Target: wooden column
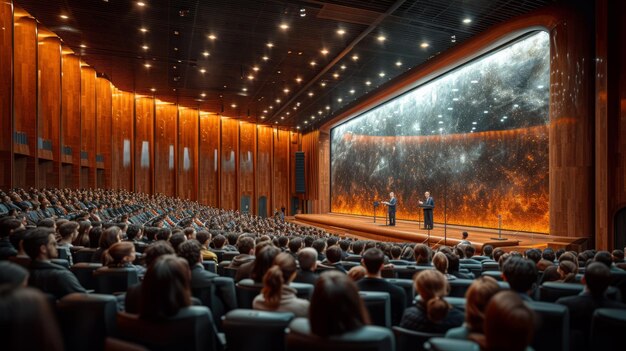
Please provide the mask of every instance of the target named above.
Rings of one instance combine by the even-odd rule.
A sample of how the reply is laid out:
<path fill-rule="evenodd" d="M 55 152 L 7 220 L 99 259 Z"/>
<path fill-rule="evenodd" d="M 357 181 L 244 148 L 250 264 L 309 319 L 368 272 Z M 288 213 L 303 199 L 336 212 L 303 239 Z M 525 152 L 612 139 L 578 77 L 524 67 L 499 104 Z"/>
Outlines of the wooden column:
<path fill-rule="evenodd" d="M 13 95 L 12 91 L 13 75 L 13 8 L 12 1 L 0 1 L 0 26 L 5 29 L 0 32 L 0 189 L 8 190 L 13 187 L 13 117 Z"/>
<path fill-rule="evenodd" d="M 271 215 L 272 208 L 270 206 L 270 201 L 272 194 L 272 144 L 273 132 L 271 127 L 258 125 L 257 128 L 257 173 L 256 180 L 257 184 L 256 191 L 256 198 L 257 214 L 261 216 L 267 216 Z M 265 199 L 266 206 L 266 210 L 264 213 L 260 213 L 259 205 L 262 198 Z"/>
<path fill-rule="evenodd" d="M 112 87 L 110 82 L 104 78 L 97 78 L 96 101 L 97 116 L 96 121 L 96 127 L 98 131 L 97 135 L 96 156 L 97 178 L 96 184 L 98 188 L 111 188 L 112 184 L 112 155 L 111 150 L 112 106 Z"/>
<path fill-rule="evenodd" d="M 154 149 L 153 145 L 154 119 L 154 99 L 150 97 L 135 97 L 135 121 L 134 148 L 134 167 L 135 171 L 134 175 L 135 191 L 149 194 L 153 193 L 154 159 L 153 161 Z"/>
<path fill-rule="evenodd" d="M 237 186 L 238 160 L 238 149 L 239 127 L 238 121 L 228 118 L 221 118 L 221 149 L 220 192 L 220 207 L 225 209 L 234 210 L 239 209 L 239 203 Z"/>
<path fill-rule="evenodd" d="M 255 193 L 255 186 L 256 152 L 256 125 L 244 122 L 239 122 L 239 193 L 239 202 L 241 203 L 243 197 L 248 196 L 250 203 L 248 209 L 240 208 L 240 211 L 245 211 L 251 214 L 256 214 Z"/>
<path fill-rule="evenodd" d="M 199 111 L 195 109 L 186 108 L 179 106 L 178 127 L 178 162 L 177 185 L 177 196 L 184 199 L 197 200 L 198 191 L 197 193 L 198 135 L 198 125 Z"/>
<path fill-rule="evenodd" d="M 80 160 L 81 167 L 80 184 L 80 188 L 96 188 L 96 143 L 97 139 L 96 118 L 96 73 L 94 69 L 84 65 L 81 69 L 81 137 Z"/>
<path fill-rule="evenodd" d="M 62 76 L 61 131 L 61 187 L 74 188 L 79 188 L 81 132 L 80 127 L 80 100 L 81 78 L 80 62 L 79 58 L 68 49 L 64 48 L 64 53 L 62 57 Z"/>
<path fill-rule="evenodd" d="M 199 201 L 204 204 L 215 207 L 219 207 L 219 166 L 220 144 L 220 117 L 216 114 L 211 114 L 200 111 L 200 134 L 199 149 L 198 172 L 198 187 Z"/>
<path fill-rule="evenodd" d="M 171 196 L 176 196 L 177 146 L 177 106 L 173 104 L 169 104 L 157 101 L 155 122 L 154 143 L 155 192 Z"/>

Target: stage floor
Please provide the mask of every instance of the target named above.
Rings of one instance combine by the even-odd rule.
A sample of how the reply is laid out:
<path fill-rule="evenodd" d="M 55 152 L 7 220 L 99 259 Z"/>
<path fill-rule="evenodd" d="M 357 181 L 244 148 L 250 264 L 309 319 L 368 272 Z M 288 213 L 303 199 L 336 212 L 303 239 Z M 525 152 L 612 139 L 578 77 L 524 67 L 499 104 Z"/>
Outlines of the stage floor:
<path fill-rule="evenodd" d="M 524 250 L 531 247 L 542 248 L 550 247 L 555 249 L 562 248 L 575 249 L 579 250 L 586 247 L 587 238 L 560 237 L 539 233 L 516 232 L 503 230 L 501 235 L 504 240 L 498 240 L 498 230 L 491 229 L 450 225 L 445 226 L 440 223 L 435 223 L 434 229 L 429 231 L 418 227 L 418 223 L 414 221 L 396 220 L 396 226 L 385 226 L 385 217 L 377 217 L 375 223 L 373 217 L 328 213 L 326 214 L 300 214 L 291 219 L 293 222 L 322 228 L 334 234 L 381 241 L 404 242 L 428 242 L 430 246 L 446 245 L 453 246 L 460 242 L 462 232 L 466 230 L 469 234 L 468 240 L 479 249 L 484 245 L 488 244 L 497 247 L 501 247 L 508 251 L 513 250 Z"/>

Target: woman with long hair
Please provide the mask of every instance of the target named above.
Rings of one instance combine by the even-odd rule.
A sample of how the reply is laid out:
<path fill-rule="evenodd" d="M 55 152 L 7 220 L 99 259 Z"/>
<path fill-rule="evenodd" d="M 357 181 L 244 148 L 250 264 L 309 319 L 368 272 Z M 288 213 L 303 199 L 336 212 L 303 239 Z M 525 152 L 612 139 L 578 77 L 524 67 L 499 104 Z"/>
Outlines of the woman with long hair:
<path fill-rule="evenodd" d="M 78 234 L 77 236 L 72 243 L 75 246 L 89 247 L 90 243 L 90 238 L 89 234 L 92 228 L 91 222 L 87 221 L 82 221 L 80 222 L 79 223 Z"/>
<path fill-rule="evenodd" d="M 446 333 L 446 337 L 458 339 L 467 339 L 470 334 L 483 334 L 483 325 L 486 307 L 490 300 L 500 289 L 496 280 L 488 276 L 481 276 L 473 281 L 466 292 L 465 321 L 464 325 L 460 327 L 451 329 Z"/>
<path fill-rule="evenodd" d="M 102 232 L 102 234 L 100 237 L 98 247 L 94 253 L 92 258 L 92 262 L 101 263 L 104 251 L 114 244 L 121 241 L 121 234 L 122 232 L 120 228 L 116 226 L 111 226 Z"/>
<path fill-rule="evenodd" d="M 567 283 L 576 283 L 576 275 L 578 272 L 578 265 L 572 261 L 564 260 L 559 263 L 557 270 L 561 278 L 557 281 Z"/>
<path fill-rule="evenodd" d="M 296 297 L 296 290 L 288 285 L 290 284 L 296 276 L 297 267 L 295 259 L 288 253 L 280 253 L 275 257 L 273 266 L 268 269 L 263 278 L 263 287 L 261 293 L 254 298 L 253 305 L 253 309 L 273 311 L 292 312 L 297 317 L 305 317 L 308 315 L 309 301 L 302 299 Z"/>
<path fill-rule="evenodd" d="M 415 305 L 406 309 L 401 321 L 400 326 L 407 329 L 432 333 L 444 333 L 451 328 L 460 326 L 463 322 L 464 317 L 461 311 L 453 307 L 444 299 L 447 295 L 449 290 L 449 284 L 445 276 L 440 272 L 436 270 L 425 270 L 418 273 L 414 278 L 414 283 L 416 290 L 421 298 Z"/>
<path fill-rule="evenodd" d="M 191 273 L 188 264 L 186 260 L 172 255 L 165 255 L 158 258 L 146 273 L 145 277 L 141 285 L 141 299 L 139 307 L 139 314 L 141 318 L 152 320 L 166 319 L 175 315 L 183 308 L 191 305 L 191 290 L 190 285 Z"/>
<path fill-rule="evenodd" d="M 116 242 L 109 249 L 105 250 L 102 257 L 103 266 L 111 268 L 132 268 L 136 270 L 139 277 L 142 278 L 146 271 L 144 267 L 132 264 L 136 257 L 136 251 L 133 243 L 129 242 Z"/>

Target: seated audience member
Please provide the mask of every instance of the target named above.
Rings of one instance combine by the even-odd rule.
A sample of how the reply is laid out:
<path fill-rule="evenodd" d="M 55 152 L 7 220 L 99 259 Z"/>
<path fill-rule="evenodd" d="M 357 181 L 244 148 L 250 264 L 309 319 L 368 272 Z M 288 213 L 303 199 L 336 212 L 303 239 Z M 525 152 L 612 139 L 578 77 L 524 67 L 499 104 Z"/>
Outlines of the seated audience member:
<path fill-rule="evenodd" d="M 336 271 L 329 271 L 321 274 L 320 278 L 316 284 L 311 300 L 309 317 L 311 332 L 316 335 L 323 338 L 340 335 L 352 331 L 357 330 L 370 323 L 369 315 L 359 294 L 356 285 L 346 275 Z"/>
<path fill-rule="evenodd" d="M 448 260 L 445 254 L 441 252 L 437 252 L 433 257 L 432 261 L 433 265 L 437 271 L 441 272 L 445 276 L 447 280 L 452 280 L 456 279 L 456 277 L 452 275 L 448 274 Z"/>
<path fill-rule="evenodd" d="M 212 243 L 214 250 L 224 251 L 224 247 L 226 243 L 226 236 L 225 238 L 222 234 L 218 234 L 213 238 Z"/>
<path fill-rule="evenodd" d="M 534 262 L 536 266 L 538 265 L 541 259 L 541 251 L 537 249 L 530 249 L 525 252 L 525 254 L 526 258 Z"/>
<path fill-rule="evenodd" d="M 571 261 L 563 260 L 565 261 L 560 262 L 557 268 L 557 272 L 558 272 L 561 278 L 557 281 L 568 283 L 577 283 L 576 278 L 578 271 L 578 265 Z"/>
<path fill-rule="evenodd" d="M 429 247 L 427 245 L 423 244 L 416 244 L 414 248 L 414 253 L 415 261 L 417 266 L 431 266 L 431 251 Z"/>
<path fill-rule="evenodd" d="M 394 245 L 390 248 L 389 253 L 392 260 L 401 260 L 402 249 L 401 247 L 397 245 Z"/>
<path fill-rule="evenodd" d="M 473 334 L 469 337 L 478 342 L 482 350 L 489 351 L 528 351 L 533 349 L 529 347 L 533 337 L 535 326 L 535 316 L 533 312 L 524 302 L 520 297 L 520 295 L 512 291 L 502 291 L 497 293 L 492 297 L 487 305 L 484 317 L 483 331 L 485 335 Z"/>
<path fill-rule="evenodd" d="M 464 231 L 463 233 L 462 231 L 462 238 L 460 242 L 458 243 L 461 245 L 471 246 L 472 245 L 470 241 L 468 240 L 468 236 L 469 236 L 468 232 Z"/>
<path fill-rule="evenodd" d="M 65 267 L 51 263 L 49 259 L 57 257 L 57 252 L 54 231 L 44 228 L 38 228 L 29 232 L 26 236 L 23 243 L 24 249 L 31 259 L 29 285 L 38 288 L 44 292 L 50 294 L 59 299 L 70 293 L 76 292 L 85 293 L 85 290 L 78 281 L 75 275 Z"/>
<path fill-rule="evenodd" d="M 318 260 L 323 262 L 326 258 L 325 253 L 327 246 L 326 240 L 322 239 L 317 239 L 312 243 L 312 247 L 318 252 Z"/>
<path fill-rule="evenodd" d="M 297 291 L 289 285 L 296 275 L 297 266 L 296 262 L 292 256 L 286 252 L 282 252 L 275 257 L 273 265 L 267 271 L 263 279 L 263 287 L 261 293 L 253 301 L 253 308 L 259 310 L 286 312 L 292 312 L 297 317 L 305 317 L 308 315 L 309 301 L 302 299 L 296 297 Z"/>
<path fill-rule="evenodd" d="M 617 249 L 612 251 L 612 259 L 614 264 L 621 264 L 625 263 L 624 258 L 624 251 L 622 250 Z"/>
<path fill-rule="evenodd" d="M 178 250 L 178 246 L 187 240 L 186 236 L 181 232 L 177 232 L 177 233 L 171 235 L 170 239 L 168 240 L 176 252 Z"/>
<path fill-rule="evenodd" d="M 9 258 L 17 255 L 17 250 L 11 243 L 9 239 L 11 234 L 15 231 L 19 229 L 23 229 L 24 227 L 23 223 L 17 219 L 10 217 L 5 217 L 0 220 L 0 260 L 5 260 Z"/>
<path fill-rule="evenodd" d="M 365 245 L 364 241 L 360 240 L 356 240 L 358 241 L 353 241 L 350 246 L 351 248 L 351 253 L 349 253 L 348 257 L 358 257 L 360 258 L 363 251 Z"/>
<path fill-rule="evenodd" d="M 483 326 L 486 307 L 490 300 L 500 289 L 496 280 L 487 276 L 482 276 L 474 280 L 466 292 L 465 321 L 464 325 L 460 327 L 451 329 L 446 334 L 446 338 L 464 339 L 468 339 L 470 334 L 483 334 Z"/>
<path fill-rule="evenodd" d="M 205 285 L 203 283 L 218 276 L 217 274 L 205 270 L 202 264 L 203 260 L 201 252 L 202 247 L 197 240 L 188 240 L 179 245 L 178 256 L 186 260 L 191 270 L 191 287 L 193 288 L 196 286 Z"/>
<path fill-rule="evenodd" d="M 201 253 L 203 258 L 203 260 L 211 260 L 217 263 L 217 255 L 211 251 L 209 250 L 209 246 L 208 246 L 211 239 L 211 235 L 208 231 L 202 230 L 197 232 L 196 236 L 196 240 L 199 242 L 202 247 Z"/>
<path fill-rule="evenodd" d="M 460 261 L 458 256 L 451 252 L 447 252 L 445 255 L 448 261 L 448 266 L 447 270 L 448 274 L 455 277 L 459 279 L 474 279 L 474 275 L 471 273 L 466 273 L 460 272 Z"/>
<path fill-rule="evenodd" d="M 574 296 L 562 297 L 555 302 L 567 306 L 569 310 L 570 320 L 570 328 L 573 334 L 574 340 L 578 341 L 584 345 L 587 345 L 588 335 L 591 325 L 593 313 L 597 308 L 616 308 L 625 309 L 626 305 L 620 302 L 614 301 L 607 298 L 606 292 L 611 282 L 611 273 L 609 268 L 602 263 L 596 262 L 592 262 L 586 268 L 582 281 L 585 286 L 584 290 L 580 295 Z"/>
<path fill-rule="evenodd" d="M 401 255 L 401 259 L 408 262 L 414 262 L 415 260 L 414 249 L 415 248 L 410 245 L 406 245 L 403 249 Z"/>
<path fill-rule="evenodd" d="M 144 279 L 141 285 L 141 298 L 139 306 L 139 314 L 141 318 L 149 320 L 161 320 L 166 319 L 175 315 L 183 308 L 191 305 L 190 271 L 186 261 L 173 255 L 165 255 L 158 258 L 147 271 Z"/>
<path fill-rule="evenodd" d="M 493 255 L 494 249 L 492 245 L 484 245 L 482 248 L 482 255 L 490 259 L 493 259 Z"/>
<path fill-rule="evenodd" d="M 365 267 L 358 265 L 360 266 L 354 266 L 349 270 L 347 274 L 350 279 L 355 282 L 357 282 L 362 279 L 366 277 L 367 271 Z"/>
<path fill-rule="evenodd" d="M 7 285 L 13 287 L 26 287 L 28 283 L 29 274 L 27 270 L 23 267 L 19 265 L 10 262 L 4 261 L 0 261 L 0 286 Z"/>
<path fill-rule="evenodd" d="M 134 244 L 130 242 L 118 242 L 113 245 L 103 253 L 103 266 L 110 268 L 131 268 L 137 271 L 137 274 L 140 280 L 144 276 L 146 269 L 141 266 L 132 264 L 134 263 L 136 257 L 136 253 Z"/>
<path fill-rule="evenodd" d="M 434 270 L 424 270 L 415 275 L 414 281 L 415 287 L 421 299 L 417 301 L 416 306 L 409 307 L 405 310 L 399 327 L 422 332 L 435 333 L 445 333 L 450 329 L 462 325 L 464 317 L 463 313 L 459 310 L 451 306 L 444 298 L 448 294 L 449 286 L 445 276 L 438 271 Z"/>
<path fill-rule="evenodd" d="M 175 252 L 171 245 L 166 241 L 155 241 L 147 247 L 144 253 L 144 258 L 146 266 L 149 269 L 159 257 L 166 255 L 174 255 Z M 139 306 L 141 299 L 141 283 L 139 283 L 128 287 L 125 297 L 125 304 L 124 308 L 126 312 L 135 314 L 139 313 Z"/>
<path fill-rule="evenodd" d="M 94 253 L 92 257 L 92 262 L 97 263 L 102 263 L 102 258 L 103 252 L 115 243 L 120 242 L 121 240 L 121 229 L 116 226 L 111 226 L 102 232 L 97 249 Z M 94 231 L 92 228 L 92 232 Z"/>
<path fill-rule="evenodd" d="M 613 258 L 611 254 L 607 251 L 598 251 L 593 258 L 594 263 L 595 262 L 599 262 L 604 264 L 609 268 L 611 272 L 622 272 L 624 271 L 616 267 L 613 263 Z"/>
<path fill-rule="evenodd" d="M 289 240 L 288 247 L 289 251 L 288 252 L 296 259 L 297 259 L 297 255 L 299 251 L 303 248 L 303 240 L 299 237 L 294 237 Z"/>
<path fill-rule="evenodd" d="M 78 234 L 72 243 L 74 246 L 85 247 L 89 247 L 90 245 L 90 238 L 89 234 L 92 228 L 92 226 L 91 222 L 87 221 L 83 221 L 79 222 Z"/>
<path fill-rule="evenodd" d="M 35 289 L 19 287 L 11 284 L 0 285 L 0 338 L 3 350 L 22 351 L 38 350 L 57 351 L 64 350 L 62 337 L 53 311 L 48 300 L 41 292 Z"/>
<path fill-rule="evenodd" d="M 341 249 L 342 253 L 342 257 L 341 259 L 342 261 L 349 256 L 348 249 L 349 251 L 350 247 L 351 241 L 346 239 L 338 241 L 338 244 Z"/>
<path fill-rule="evenodd" d="M 317 251 L 312 248 L 303 248 L 298 252 L 297 257 L 299 265 L 299 269 L 293 282 L 305 283 L 314 285 L 320 277 L 315 273 L 317 266 Z"/>
<path fill-rule="evenodd" d="M 531 297 L 533 288 L 537 280 L 537 271 L 535 263 L 533 261 L 519 257 L 510 257 L 504 264 L 502 270 L 502 275 L 504 280 L 509 283 L 511 290 L 517 292 L 524 301 L 532 301 Z"/>
<path fill-rule="evenodd" d="M 500 248 L 495 248 L 493 251 L 493 260 L 496 262 L 500 262 L 500 260 L 501 256 L 505 254 L 505 251 Z"/>
<path fill-rule="evenodd" d="M 97 248 L 99 245 L 100 239 L 102 238 L 103 230 L 102 226 L 97 226 L 93 225 L 95 226 L 89 231 L 89 248 Z"/>
<path fill-rule="evenodd" d="M 557 266 L 553 265 L 546 268 L 545 269 L 541 278 L 540 284 L 542 284 L 545 282 L 549 282 L 558 281 L 562 279 L 561 275 Z"/>
<path fill-rule="evenodd" d="M 250 278 L 258 283 L 262 283 L 265 274 L 273 264 L 275 257 L 280 253 L 280 249 L 270 244 L 269 244 L 261 249 L 260 255 L 256 256 L 255 260 L 252 264 L 252 269 L 250 273 Z"/>
<path fill-rule="evenodd" d="M 232 232 L 226 234 L 226 240 L 227 240 L 226 244 L 223 249 L 226 251 L 233 252 L 238 252 L 236 245 L 238 238 L 239 240 L 239 235 L 236 233 L 232 233 Z"/>
<path fill-rule="evenodd" d="M 172 233 L 171 229 L 167 228 L 160 228 L 156 234 L 155 237 L 156 240 L 160 240 L 169 241 L 172 235 Z"/>
<path fill-rule="evenodd" d="M 384 254 L 380 249 L 372 248 L 366 251 L 363 255 L 361 263 L 366 269 L 366 276 L 357 282 L 357 286 L 360 291 L 388 292 L 390 296 L 392 324 L 396 326 L 399 322 L 406 307 L 406 293 L 402 288 L 388 282 L 382 278 L 381 274 L 384 264 Z"/>
<path fill-rule="evenodd" d="M 323 266 L 338 270 L 343 273 L 347 273 L 347 271 L 341 263 L 341 250 L 339 246 L 335 245 L 326 249 L 326 259 L 322 264 Z"/>
<path fill-rule="evenodd" d="M 195 240 L 196 238 L 197 233 L 195 229 L 191 227 L 188 227 L 183 230 L 183 233 L 187 239 L 188 240 Z"/>
<path fill-rule="evenodd" d="M 60 225 L 58 229 L 58 232 L 60 236 L 60 239 L 57 244 L 57 250 L 61 251 L 62 249 L 65 253 L 65 256 L 69 262 L 70 266 L 73 265 L 73 261 L 72 256 L 71 249 L 73 246 L 72 242 L 73 242 L 78 234 L 79 224 L 75 222 L 68 221 Z"/>
<path fill-rule="evenodd" d="M 237 243 L 237 247 L 240 255 L 235 256 L 229 265 L 228 268 L 238 269 L 244 264 L 255 260 L 254 252 L 255 248 L 255 240 L 249 237 L 241 237 Z"/>

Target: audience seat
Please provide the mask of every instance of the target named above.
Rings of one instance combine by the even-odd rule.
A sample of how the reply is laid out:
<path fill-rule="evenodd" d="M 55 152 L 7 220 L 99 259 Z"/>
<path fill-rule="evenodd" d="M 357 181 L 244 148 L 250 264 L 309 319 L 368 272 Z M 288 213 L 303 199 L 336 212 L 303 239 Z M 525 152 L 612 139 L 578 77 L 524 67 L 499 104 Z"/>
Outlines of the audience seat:
<path fill-rule="evenodd" d="M 90 290 L 94 290 L 96 286 L 95 281 L 94 274 L 93 276 L 94 271 L 102 267 L 102 264 L 94 263 L 81 262 L 73 265 L 70 269 L 74 274 L 84 288 Z"/>
<path fill-rule="evenodd" d="M 425 350 L 425 344 L 429 339 L 437 337 L 443 337 L 443 334 L 439 334 L 420 332 L 407 329 L 396 326 L 395 325 L 392 329 L 396 339 L 396 351 L 418 351 Z"/>
<path fill-rule="evenodd" d="M 569 333 L 570 329 L 569 324 L 569 311 L 567 307 L 559 304 L 543 302 L 534 302 L 527 302 L 528 306 L 536 313 L 537 319 L 535 324 L 536 328 L 534 338 L 532 345 L 535 351 L 569 351 L 569 342 L 570 338 Z"/>
<path fill-rule="evenodd" d="M 346 270 L 350 270 L 353 267 L 362 265 L 360 263 L 360 262 L 343 261 L 339 262 L 343 265 Z"/>
<path fill-rule="evenodd" d="M 288 351 L 387 351 L 391 351 L 395 350 L 395 339 L 393 334 L 390 329 L 373 326 L 366 326 L 354 331 L 337 336 L 322 338 L 311 334 L 310 327 L 308 320 L 304 318 L 296 318 L 289 324 L 288 333 L 286 339 L 286 347 Z"/>
<path fill-rule="evenodd" d="M 235 257 L 239 255 L 241 253 L 234 251 L 225 251 L 222 256 L 222 260 L 227 261 L 232 261 Z"/>
<path fill-rule="evenodd" d="M 73 253 L 72 252 L 73 258 L 73 263 L 75 264 L 79 263 L 84 262 L 90 263 L 93 256 L 96 250 L 95 248 L 83 248 Z"/>
<path fill-rule="evenodd" d="M 620 291 L 622 302 L 626 303 L 626 271 L 622 272 L 611 272 L 612 281 L 610 285 L 616 288 Z"/>
<path fill-rule="evenodd" d="M 260 293 L 263 286 L 262 283 L 256 283 L 251 279 L 244 279 L 236 283 L 236 291 L 238 308 L 247 309 L 252 309 L 252 303 L 255 297 Z"/>
<path fill-rule="evenodd" d="M 491 271 L 483 271 L 480 275 L 492 277 L 498 281 L 503 281 L 502 273 L 499 271 L 493 271 L 489 270 Z"/>
<path fill-rule="evenodd" d="M 403 266 L 401 267 L 394 267 L 393 271 L 395 272 L 395 278 L 402 279 L 410 279 L 412 280 L 414 275 L 418 272 L 424 270 L 430 270 L 434 268 L 431 266 Z"/>
<path fill-rule="evenodd" d="M 352 255 L 345 258 L 344 261 L 360 263 L 362 258 L 360 255 Z"/>
<path fill-rule="evenodd" d="M 450 286 L 450 290 L 448 295 L 452 297 L 464 297 L 466 292 L 471 284 L 472 284 L 473 280 L 469 279 L 455 279 L 448 281 L 448 282 Z"/>
<path fill-rule="evenodd" d="M 213 273 L 217 273 L 217 266 L 214 260 L 206 260 L 202 262 L 202 264 L 204 267 L 204 269 L 208 271 Z"/>
<path fill-rule="evenodd" d="M 499 263 L 491 260 L 488 261 L 483 261 L 481 264 L 482 268 L 482 272 L 491 271 L 500 271 Z"/>
<path fill-rule="evenodd" d="M 138 283 L 138 277 L 137 270 L 133 268 L 115 268 L 103 267 L 93 272 L 96 285 L 95 289 L 97 293 L 110 294 L 125 292 L 127 291 L 128 287 Z"/>
<path fill-rule="evenodd" d="M 314 285 L 305 283 L 301 283 L 293 282 L 288 285 L 293 288 L 297 291 L 296 293 L 297 297 L 308 300 L 310 300 L 313 294 L 314 289 Z"/>
<path fill-rule="evenodd" d="M 483 269 L 483 265 L 481 264 L 463 264 L 461 263 L 459 268 L 462 269 L 466 269 L 470 272 L 473 273 L 474 277 L 477 277 L 481 275 Z"/>
<path fill-rule="evenodd" d="M 106 339 L 105 344 L 104 350 L 107 351 L 150 351 L 141 345 L 118 339 L 110 337 Z"/>
<path fill-rule="evenodd" d="M 67 259 L 53 258 L 54 259 L 50 259 L 50 261 L 51 263 L 59 265 L 69 269 L 70 267 L 69 261 Z"/>
<path fill-rule="evenodd" d="M 219 263 L 223 260 L 223 256 L 226 251 L 222 250 L 212 249 L 209 251 L 212 251 L 216 255 L 218 263 Z"/>
<path fill-rule="evenodd" d="M 220 261 L 217 266 L 217 274 L 221 276 L 226 276 L 225 268 L 229 265 L 230 265 L 231 261 L 225 260 L 221 261 Z"/>
<path fill-rule="evenodd" d="M 622 309 L 614 309 L 600 308 L 595 311 L 592 320 L 591 335 L 590 339 L 594 349 L 601 350 L 608 350 L 619 349 L 619 345 L 623 345 L 624 341 L 624 333 L 626 330 L 626 312 Z"/>
<path fill-rule="evenodd" d="M 544 282 L 539 288 L 539 300 L 546 302 L 554 302 L 562 297 L 579 295 L 584 289 L 584 285 L 574 283 L 552 282 Z M 610 286 L 607 290 L 606 294 L 609 299 L 620 302 L 622 297 L 620 291 L 616 287 Z"/>
<path fill-rule="evenodd" d="M 271 312 L 246 309 L 237 309 L 227 313 L 223 318 L 222 324 L 226 337 L 227 345 L 229 351 L 245 351 L 249 350 L 262 351 L 280 351 L 285 349 L 285 330 L 295 315 L 289 312 Z"/>
<path fill-rule="evenodd" d="M 431 351 L 480 351 L 480 346 L 476 343 L 468 340 L 464 340 L 444 338 L 437 337 L 429 340 L 425 345 L 425 349 Z"/>
<path fill-rule="evenodd" d="M 412 263 L 411 262 L 404 260 L 395 260 L 391 259 L 393 260 L 389 260 L 389 263 L 398 266 L 407 266 Z"/>
<path fill-rule="evenodd" d="M 405 291 L 406 298 L 406 302 L 407 306 L 413 305 L 412 304 L 416 294 L 414 284 L 412 280 L 408 279 L 401 279 L 387 278 L 389 279 L 384 279 L 388 282 L 404 289 Z"/>
<path fill-rule="evenodd" d="M 121 339 L 142 345 L 152 351 L 198 351 L 217 350 L 220 343 L 214 332 L 214 326 L 210 311 L 204 306 L 192 306 L 181 309 L 174 317 L 159 321 L 140 319 L 138 315 L 134 315 L 123 312 L 118 312 L 117 317 L 118 334 Z"/>
<path fill-rule="evenodd" d="M 117 300 L 113 295 L 90 294 L 73 293 L 66 296 L 59 300 L 57 304 L 57 313 L 65 344 L 65 350 L 103 350 L 106 338 L 115 334 L 117 306 Z"/>
<path fill-rule="evenodd" d="M 372 324 L 375 325 L 390 328 L 391 326 L 391 302 L 389 293 L 385 292 L 367 292 L 361 291 L 359 294 L 363 300 L 366 307 L 369 313 Z"/>

